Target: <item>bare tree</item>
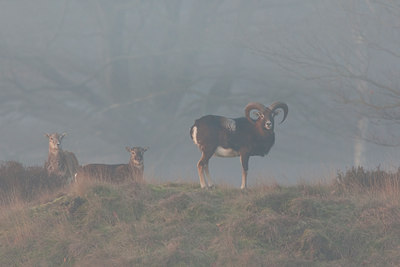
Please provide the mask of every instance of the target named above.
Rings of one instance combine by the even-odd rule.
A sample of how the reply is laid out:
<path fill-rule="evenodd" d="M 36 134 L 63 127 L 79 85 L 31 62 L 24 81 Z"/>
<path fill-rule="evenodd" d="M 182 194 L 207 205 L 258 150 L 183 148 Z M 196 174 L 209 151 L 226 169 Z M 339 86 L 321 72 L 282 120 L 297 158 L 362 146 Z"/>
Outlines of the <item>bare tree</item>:
<path fill-rule="evenodd" d="M 384 130 L 386 125 L 400 124 L 400 91 L 399 87 L 400 55 L 398 49 L 400 22 L 400 4 L 391 0 L 381 0 L 375 1 L 363 0 L 341 1 L 323 1 L 313 7 L 310 12 L 309 22 L 304 29 L 299 30 L 294 37 L 288 34 L 278 35 L 275 46 L 266 47 L 259 44 L 247 43 L 250 48 L 256 53 L 279 65 L 289 73 L 317 86 L 331 92 L 340 107 L 353 115 L 348 117 L 352 125 L 348 125 L 337 112 L 341 109 L 334 111 L 337 115 L 333 120 L 325 120 L 338 125 L 342 125 L 340 134 L 344 134 L 343 129 L 348 129 L 349 134 L 354 137 L 354 165 L 361 165 L 365 163 L 365 141 L 371 142 L 382 145 L 395 146 L 400 145 L 399 136 L 392 132 Z M 323 115 L 332 116 L 331 111 Z M 332 129 L 332 125 L 326 125 L 327 128 Z"/>

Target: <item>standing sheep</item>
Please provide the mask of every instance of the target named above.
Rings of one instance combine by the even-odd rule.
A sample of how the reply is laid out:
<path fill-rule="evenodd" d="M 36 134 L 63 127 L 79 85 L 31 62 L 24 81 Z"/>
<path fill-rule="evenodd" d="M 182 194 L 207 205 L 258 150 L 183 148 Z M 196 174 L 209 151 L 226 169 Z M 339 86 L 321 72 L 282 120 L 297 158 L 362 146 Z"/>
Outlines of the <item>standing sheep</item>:
<path fill-rule="evenodd" d="M 78 161 L 74 153 L 67 151 L 62 150 L 61 144 L 62 138 L 66 135 L 65 133 L 61 134 L 55 133 L 50 134 L 46 134 L 49 140 L 49 148 L 48 159 L 45 163 L 45 167 L 47 171 L 48 175 L 55 175 L 67 178 L 66 179 L 69 184 L 72 181 L 76 172 L 79 167 Z"/>
<path fill-rule="evenodd" d="M 245 109 L 245 117 L 237 118 L 233 119 L 225 117 L 213 115 L 207 115 L 196 120 L 190 131 L 190 135 L 193 141 L 199 148 L 202 153 L 202 155 L 197 165 L 201 188 L 212 187 L 213 185 L 210 178 L 208 164 L 210 159 L 213 155 L 221 157 L 235 157 L 240 156 L 242 167 L 242 180 L 241 189 L 247 188 L 247 180 L 248 164 L 250 156 L 265 156 L 274 144 L 275 140 L 274 125 L 274 118 L 278 113 L 278 108 L 284 111 L 282 122 L 286 119 L 288 112 L 288 108 L 287 104 L 280 102 L 275 102 L 268 107 L 258 102 L 250 102 Z M 256 111 L 257 119 L 250 118 L 250 112 L 254 110 Z M 204 178 L 204 173 L 208 179 L 208 184 Z"/>

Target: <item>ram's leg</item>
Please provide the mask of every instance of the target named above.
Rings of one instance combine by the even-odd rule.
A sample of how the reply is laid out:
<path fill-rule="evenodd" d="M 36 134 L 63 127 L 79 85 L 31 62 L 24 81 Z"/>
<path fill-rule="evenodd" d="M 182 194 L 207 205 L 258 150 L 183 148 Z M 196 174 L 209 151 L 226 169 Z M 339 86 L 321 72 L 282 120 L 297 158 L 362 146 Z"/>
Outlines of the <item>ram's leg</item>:
<path fill-rule="evenodd" d="M 201 157 L 198 163 L 197 164 L 197 170 L 199 174 L 200 184 L 201 188 L 205 188 L 207 185 L 206 186 L 206 181 L 204 179 L 204 169 L 208 164 L 208 160 L 205 153 L 203 152 L 202 151 Z"/>
<path fill-rule="evenodd" d="M 207 186 L 206 182 L 204 178 L 204 174 L 205 172 L 207 176 L 209 176 L 208 165 L 209 160 L 213 154 L 213 152 L 202 151 L 202 155 L 197 165 L 199 178 L 200 180 L 200 184 L 201 188 L 205 188 Z"/>
<path fill-rule="evenodd" d="M 204 167 L 204 169 L 207 179 L 208 187 L 210 188 L 214 186 L 209 173 L 209 169 L 208 162 L 207 163 Z"/>
<path fill-rule="evenodd" d="M 247 188 L 247 178 L 248 168 L 249 156 L 247 155 L 241 155 L 240 158 L 242 166 L 242 181 L 241 188 L 242 190 Z"/>
<path fill-rule="evenodd" d="M 201 188 L 205 188 L 206 186 L 206 185 L 204 177 L 204 166 L 201 160 L 200 160 L 197 165 L 198 172 L 200 183 Z"/>

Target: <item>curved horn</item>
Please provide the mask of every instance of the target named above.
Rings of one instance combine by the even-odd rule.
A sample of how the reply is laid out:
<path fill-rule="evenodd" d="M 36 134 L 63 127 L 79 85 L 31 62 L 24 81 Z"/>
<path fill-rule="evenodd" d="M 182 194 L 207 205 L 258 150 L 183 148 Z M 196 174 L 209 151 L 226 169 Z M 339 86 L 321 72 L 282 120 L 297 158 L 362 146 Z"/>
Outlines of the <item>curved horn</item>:
<path fill-rule="evenodd" d="M 249 103 L 248 103 L 245 109 L 245 114 L 247 119 L 252 123 L 254 123 L 254 119 L 253 121 L 250 116 L 250 111 L 254 109 L 255 109 L 261 112 L 262 114 L 266 109 L 266 108 L 263 104 L 256 102 L 251 102 Z"/>
<path fill-rule="evenodd" d="M 288 112 L 288 105 L 282 102 L 275 102 L 273 103 L 268 107 L 273 113 L 276 109 L 280 108 L 284 111 L 284 115 L 282 121 L 279 123 L 281 123 L 286 119 Z"/>

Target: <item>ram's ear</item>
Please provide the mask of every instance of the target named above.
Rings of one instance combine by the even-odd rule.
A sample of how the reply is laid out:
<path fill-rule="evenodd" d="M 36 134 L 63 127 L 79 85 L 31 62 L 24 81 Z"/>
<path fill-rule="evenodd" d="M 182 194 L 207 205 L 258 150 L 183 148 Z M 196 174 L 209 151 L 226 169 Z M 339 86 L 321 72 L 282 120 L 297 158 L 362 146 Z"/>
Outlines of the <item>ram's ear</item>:
<path fill-rule="evenodd" d="M 45 136 L 48 138 L 50 138 L 50 134 L 46 133 L 45 132 Z"/>
<path fill-rule="evenodd" d="M 129 152 L 133 151 L 132 150 L 130 147 L 126 146 L 126 150 Z"/>

